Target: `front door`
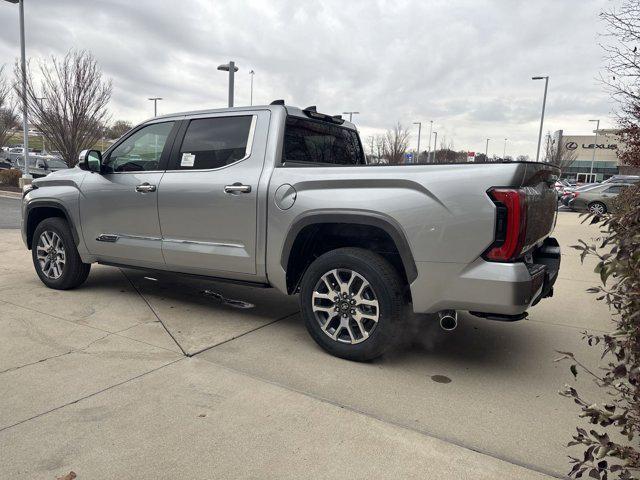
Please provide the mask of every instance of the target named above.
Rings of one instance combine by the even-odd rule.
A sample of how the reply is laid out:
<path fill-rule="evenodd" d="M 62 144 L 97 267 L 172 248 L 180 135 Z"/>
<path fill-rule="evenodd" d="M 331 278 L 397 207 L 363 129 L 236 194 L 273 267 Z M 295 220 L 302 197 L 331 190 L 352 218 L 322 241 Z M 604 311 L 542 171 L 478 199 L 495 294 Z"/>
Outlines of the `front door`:
<path fill-rule="evenodd" d="M 163 235 L 162 248 L 168 269 L 191 273 L 225 276 L 231 274 L 256 275 L 256 247 L 258 187 L 264 161 L 269 117 L 269 111 L 260 111 L 255 113 L 237 112 L 203 116 L 189 120 L 176 139 L 170 163 L 161 181 L 158 200 L 159 216 Z"/>
<path fill-rule="evenodd" d="M 83 235 L 88 251 L 101 260 L 132 265 L 164 267 L 161 246 L 161 233 L 157 209 L 158 189 L 171 148 L 170 144 L 177 128 L 177 122 L 169 121 L 143 126 L 119 143 L 103 160 L 103 172 L 88 174 L 81 186 L 80 211 Z"/>

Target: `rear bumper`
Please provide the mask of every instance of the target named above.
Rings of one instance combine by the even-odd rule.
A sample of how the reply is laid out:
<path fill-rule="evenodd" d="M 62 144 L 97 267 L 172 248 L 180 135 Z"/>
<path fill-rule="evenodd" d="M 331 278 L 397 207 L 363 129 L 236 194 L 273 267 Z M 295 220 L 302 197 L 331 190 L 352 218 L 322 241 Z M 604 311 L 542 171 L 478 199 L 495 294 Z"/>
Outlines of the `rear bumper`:
<path fill-rule="evenodd" d="M 491 317 L 503 316 L 507 319 L 520 315 L 542 299 L 553 294 L 553 286 L 557 278 L 560 265 L 560 248 L 555 238 L 548 238 L 533 254 L 530 263 L 521 262 L 509 263 L 488 262 L 481 258 L 469 265 L 452 263 L 418 262 L 418 276 L 411 286 L 413 308 L 416 313 L 433 313 L 444 309 L 465 310 Z"/>

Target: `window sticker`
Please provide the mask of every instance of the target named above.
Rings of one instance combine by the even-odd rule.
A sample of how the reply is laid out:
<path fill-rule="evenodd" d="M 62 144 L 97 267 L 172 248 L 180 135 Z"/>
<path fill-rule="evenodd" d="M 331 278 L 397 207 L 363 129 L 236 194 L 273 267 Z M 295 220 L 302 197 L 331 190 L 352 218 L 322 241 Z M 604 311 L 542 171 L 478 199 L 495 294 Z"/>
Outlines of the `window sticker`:
<path fill-rule="evenodd" d="M 183 167 L 193 167 L 194 165 L 195 159 L 195 155 L 190 153 L 183 153 L 181 158 L 181 162 L 180 166 Z"/>

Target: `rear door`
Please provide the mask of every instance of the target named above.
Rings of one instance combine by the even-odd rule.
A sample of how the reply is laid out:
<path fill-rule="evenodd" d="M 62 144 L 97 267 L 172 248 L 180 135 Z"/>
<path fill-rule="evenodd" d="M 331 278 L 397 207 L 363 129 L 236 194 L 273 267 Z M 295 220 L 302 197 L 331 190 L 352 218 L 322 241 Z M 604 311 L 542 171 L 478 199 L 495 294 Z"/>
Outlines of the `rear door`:
<path fill-rule="evenodd" d="M 121 141 L 103 160 L 103 173 L 89 173 L 81 185 L 80 210 L 83 235 L 88 250 L 102 260 L 132 265 L 164 267 L 161 249 L 161 233 L 158 215 L 158 189 L 178 126 L 178 122 L 166 121 L 143 126 Z"/>
<path fill-rule="evenodd" d="M 229 274 L 256 275 L 256 246 L 258 186 L 264 162 L 270 111 L 229 112 L 192 118 L 185 122 L 176 140 L 169 166 L 161 182 L 159 193 L 159 215 L 163 238 L 162 247 L 164 258 L 169 269 L 191 273 L 225 276 Z"/>

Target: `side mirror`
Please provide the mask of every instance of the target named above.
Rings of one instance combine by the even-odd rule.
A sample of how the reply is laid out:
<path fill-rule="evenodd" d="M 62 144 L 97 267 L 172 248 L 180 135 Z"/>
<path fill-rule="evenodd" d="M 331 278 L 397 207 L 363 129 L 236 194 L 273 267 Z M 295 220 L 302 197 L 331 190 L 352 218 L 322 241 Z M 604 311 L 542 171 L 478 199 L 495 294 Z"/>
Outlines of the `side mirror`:
<path fill-rule="evenodd" d="M 96 150 L 84 150 L 79 154 L 79 159 L 78 165 L 81 169 L 93 172 L 100 173 L 102 164 L 102 156 L 100 151 Z"/>

